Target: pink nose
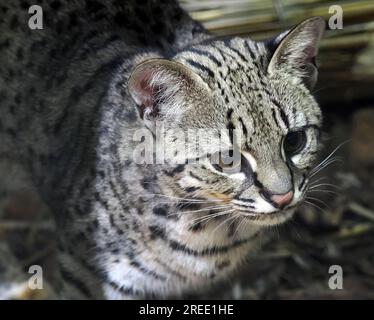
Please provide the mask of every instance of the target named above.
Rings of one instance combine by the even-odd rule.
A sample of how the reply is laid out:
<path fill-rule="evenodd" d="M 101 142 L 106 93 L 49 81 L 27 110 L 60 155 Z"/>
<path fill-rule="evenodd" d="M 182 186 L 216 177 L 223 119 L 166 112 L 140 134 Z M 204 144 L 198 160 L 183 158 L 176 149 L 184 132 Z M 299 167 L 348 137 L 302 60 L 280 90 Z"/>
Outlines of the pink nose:
<path fill-rule="evenodd" d="M 271 201 L 275 204 L 280 208 L 282 208 L 286 206 L 286 205 L 290 203 L 293 197 L 293 191 L 290 191 L 284 194 L 279 194 L 273 195 L 270 197 Z"/>

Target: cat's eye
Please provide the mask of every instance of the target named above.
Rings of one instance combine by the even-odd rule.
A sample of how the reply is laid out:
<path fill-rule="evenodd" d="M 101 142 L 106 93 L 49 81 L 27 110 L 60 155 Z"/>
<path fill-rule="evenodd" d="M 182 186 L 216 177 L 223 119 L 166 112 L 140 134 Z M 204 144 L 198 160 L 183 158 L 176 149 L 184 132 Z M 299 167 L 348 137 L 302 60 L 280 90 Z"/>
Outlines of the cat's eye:
<path fill-rule="evenodd" d="M 286 135 L 284 139 L 283 144 L 284 151 L 287 156 L 293 155 L 299 153 L 305 146 L 307 141 L 307 137 L 305 132 L 304 130 L 300 130 L 298 131 L 290 132 Z"/>
<path fill-rule="evenodd" d="M 226 173 L 230 174 L 235 173 L 240 171 L 240 154 L 238 159 L 237 160 L 232 149 L 227 151 L 221 152 L 217 152 L 211 156 L 210 160 L 212 165 L 217 171 Z"/>

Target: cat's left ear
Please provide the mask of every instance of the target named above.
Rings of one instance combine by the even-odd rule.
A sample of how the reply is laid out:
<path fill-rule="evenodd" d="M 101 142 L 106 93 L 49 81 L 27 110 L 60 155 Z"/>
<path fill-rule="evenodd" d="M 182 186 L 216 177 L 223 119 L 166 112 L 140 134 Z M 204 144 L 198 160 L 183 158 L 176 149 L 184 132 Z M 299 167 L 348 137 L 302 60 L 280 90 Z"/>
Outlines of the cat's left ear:
<path fill-rule="evenodd" d="M 184 112 L 188 108 L 190 100 L 197 97 L 200 100 L 207 95 L 209 88 L 205 82 L 196 74 L 181 63 L 164 59 L 151 59 L 136 66 L 129 79 L 128 84 L 128 89 L 131 96 L 135 102 L 139 112 L 140 117 L 144 120 L 153 121 L 159 119 L 166 119 L 175 120 L 177 116 Z"/>
<path fill-rule="evenodd" d="M 272 56 L 267 70 L 270 75 L 276 74 L 278 72 L 284 72 L 302 79 L 302 80 L 309 89 L 313 88 L 317 80 L 318 72 L 315 61 L 318 51 L 318 47 L 326 27 L 323 19 L 319 17 L 313 17 L 302 22 L 288 32 L 284 32 L 274 39 L 273 45 L 275 43 L 276 48 Z"/>

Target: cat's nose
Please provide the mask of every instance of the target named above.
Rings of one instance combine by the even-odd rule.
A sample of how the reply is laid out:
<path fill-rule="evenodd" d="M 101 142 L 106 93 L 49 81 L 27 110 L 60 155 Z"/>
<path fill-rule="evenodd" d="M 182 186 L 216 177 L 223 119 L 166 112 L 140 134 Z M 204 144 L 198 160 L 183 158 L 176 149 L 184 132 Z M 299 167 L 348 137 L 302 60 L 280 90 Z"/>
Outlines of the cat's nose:
<path fill-rule="evenodd" d="M 289 192 L 282 194 L 275 194 L 270 196 L 271 202 L 277 206 L 275 207 L 282 209 L 292 201 L 294 193 L 292 192 L 294 191 L 289 191 Z"/>

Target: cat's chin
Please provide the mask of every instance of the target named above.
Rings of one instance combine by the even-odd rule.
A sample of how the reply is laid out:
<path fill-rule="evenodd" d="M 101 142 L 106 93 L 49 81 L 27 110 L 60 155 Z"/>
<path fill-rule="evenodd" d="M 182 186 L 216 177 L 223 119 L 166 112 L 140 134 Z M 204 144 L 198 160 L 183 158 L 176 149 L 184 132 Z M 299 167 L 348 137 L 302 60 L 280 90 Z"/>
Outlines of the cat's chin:
<path fill-rule="evenodd" d="M 292 218 L 296 210 L 297 209 L 293 207 L 293 208 L 286 209 L 281 211 L 277 211 L 269 213 L 257 213 L 253 212 L 243 213 L 242 211 L 242 215 L 244 219 L 248 220 L 248 223 L 254 225 L 266 227 L 267 226 L 273 226 L 281 224 L 287 221 Z"/>

